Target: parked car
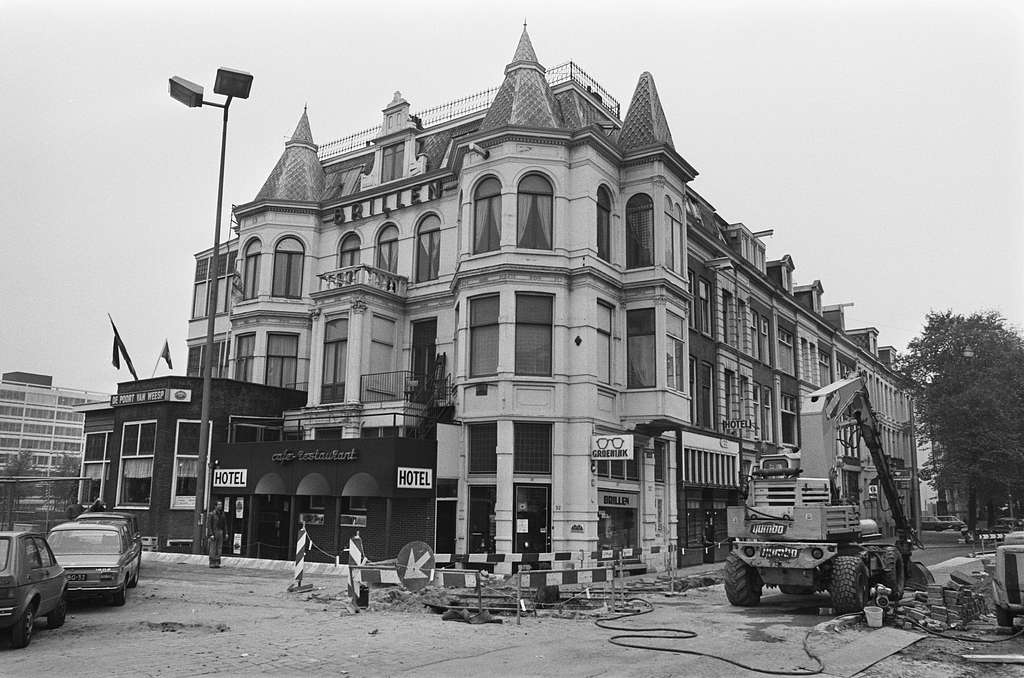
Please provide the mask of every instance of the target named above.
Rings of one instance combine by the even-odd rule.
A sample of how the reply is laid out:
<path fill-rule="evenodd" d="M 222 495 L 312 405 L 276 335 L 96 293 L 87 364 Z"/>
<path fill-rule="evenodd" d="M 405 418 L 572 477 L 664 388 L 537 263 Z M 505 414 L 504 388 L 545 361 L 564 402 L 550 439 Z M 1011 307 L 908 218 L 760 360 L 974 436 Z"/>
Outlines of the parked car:
<path fill-rule="evenodd" d="M 951 523 L 938 517 L 930 516 L 922 516 L 921 521 L 921 531 L 943 531 L 952 527 Z"/>
<path fill-rule="evenodd" d="M 938 521 L 949 523 L 949 529 L 954 529 L 962 531 L 967 529 L 966 523 L 957 517 L 950 515 L 944 516 L 937 516 Z"/>
<path fill-rule="evenodd" d="M 123 525 L 98 524 L 77 521 L 59 524 L 49 532 L 49 541 L 54 553 L 66 571 L 68 596 L 72 598 L 102 595 L 115 606 L 125 605 L 128 583 L 138 576 L 136 556 L 131 538 Z"/>
<path fill-rule="evenodd" d="M 9 629 L 12 648 L 26 647 L 32 639 L 36 616 L 46 615 L 48 628 L 57 628 L 64 624 L 66 616 L 66 582 L 64 569 L 56 559 L 44 535 L 35 533 L 0 531 L 0 629 L 5 630 Z"/>
<path fill-rule="evenodd" d="M 1004 534 L 1016 531 L 1024 530 L 1024 519 L 1018 518 L 1003 517 L 998 519 L 994 527 L 991 531 Z"/>
<path fill-rule="evenodd" d="M 136 516 L 131 514 L 111 512 L 90 512 L 81 513 L 75 520 L 76 522 L 121 525 L 126 528 L 132 540 L 137 563 L 134 576 L 128 583 L 128 588 L 133 588 L 137 586 L 142 564 L 142 551 L 141 534 Z"/>

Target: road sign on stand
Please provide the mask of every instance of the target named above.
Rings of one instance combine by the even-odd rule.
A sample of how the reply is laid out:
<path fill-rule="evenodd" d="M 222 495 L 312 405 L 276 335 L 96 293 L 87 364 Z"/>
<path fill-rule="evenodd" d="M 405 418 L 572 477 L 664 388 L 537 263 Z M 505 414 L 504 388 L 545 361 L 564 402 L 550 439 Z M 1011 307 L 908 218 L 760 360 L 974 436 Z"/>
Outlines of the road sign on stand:
<path fill-rule="evenodd" d="M 404 546 L 400 551 L 396 560 L 396 566 L 399 577 L 406 588 L 411 591 L 418 591 L 426 587 L 430 580 L 430 572 L 435 568 L 435 562 L 432 550 L 425 542 L 415 541 Z"/>

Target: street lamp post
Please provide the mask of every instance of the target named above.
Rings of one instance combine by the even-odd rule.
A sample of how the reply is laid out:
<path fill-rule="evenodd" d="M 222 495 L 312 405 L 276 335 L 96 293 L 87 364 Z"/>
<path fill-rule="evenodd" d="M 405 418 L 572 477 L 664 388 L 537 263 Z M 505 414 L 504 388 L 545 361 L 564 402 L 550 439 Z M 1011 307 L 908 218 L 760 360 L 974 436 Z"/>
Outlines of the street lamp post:
<path fill-rule="evenodd" d="M 224 103 L 206 101 L 203 97 L 203 87 L 178 76 L 169 79 L 169 95 L 190 108 L 206 105 L 223 108 L 222 138 L 221 142 L 215 227 L 207 297 L 207 331 L 202 363 L 202 376 L 203 380 L 196 490 L 193 523 L 192 552 L 199 555 L 202 551 L 204 519 L 207 496 L 207 459 L 210 448 L 210 407 L 212 384 L 212 370 L 219 271 L 219 252 L 227 128 L 229 108 L 233 98 L 248 99 L 254 76 L 243 71 L 222 67 L 217 70 L 214 92 L 226 96 Z"/>

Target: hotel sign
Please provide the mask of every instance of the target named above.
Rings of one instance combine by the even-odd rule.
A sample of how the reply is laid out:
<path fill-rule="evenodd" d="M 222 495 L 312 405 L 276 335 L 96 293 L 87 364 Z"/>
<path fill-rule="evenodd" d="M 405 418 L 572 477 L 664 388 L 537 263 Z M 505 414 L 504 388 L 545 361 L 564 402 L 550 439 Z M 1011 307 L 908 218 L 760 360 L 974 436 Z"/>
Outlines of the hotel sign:
<path fill-rule="evenodd" d="M 401 489 L 430 489 L 433 487 L 432 478 L 432 469 L 428 468 L 402 467 L 400 465 L 397 469 L 397 477 L 396 488 Z"/>
<path fill-rule="evenodd" d="M 633 452 L 634 438 L 632 434 L 618 434 L 612 435 L 592 436 L 591 449 L 591 460 L 633 460 Z"/>
<path fill-rule="evenodd" d="M 222 469 L 218 468 L 213 470 L 213 487 L 226 487 L 243 488 L 247 486 L 247 469 Z"/>
<path fill-rule="evenodd" d="M 109 402 L 112 407 L 159 402 L 191 402 L 191 389 L 154 389 L 143 391 L 112 395 Z"/>

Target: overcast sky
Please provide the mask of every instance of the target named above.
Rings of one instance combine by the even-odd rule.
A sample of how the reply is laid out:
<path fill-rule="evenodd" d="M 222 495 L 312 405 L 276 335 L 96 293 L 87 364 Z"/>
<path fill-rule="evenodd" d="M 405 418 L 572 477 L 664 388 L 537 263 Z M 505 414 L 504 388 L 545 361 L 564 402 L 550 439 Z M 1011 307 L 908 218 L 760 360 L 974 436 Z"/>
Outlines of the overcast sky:
<path fill-rule="evenodd" d="M 167 78 L 177 74 L 211 88 L 217 66 L 227 65 L 255 74 L 251 98 L 231 106 L 225 188 L 225 230 L 231 204 L 249 202 L 263 184 L 307 104 L 314 138 L 319 145 L 376 124 L 396 89 L 418 110 L 499 85 L 526 19 L 539 60 L 548 67 L 573 59 L 626 107 L 641 72 L 649 70 L 655 78 L 678 152 L 701 172 L 693 185 L 727 221 L 776 232 L 767 242 L 769 259 L 792 255 L 798 285 L 821 279 L 826 304 L 853 302 L 847 325 L 878 327 L 881 344 L 905 348 L 930 309 L 999 310 L 1018 328 L 1024 323 L 1022 193 L 1024 14 L 1011 1 L 868 2 L 517 2 L 514 10 L 484 2 L 67 2 L 0 0 L 0 202 L 4 257 L 0 272 L 0 370 L 51 374 L 56 385 L 109 392 L 131 375 L 110 366 L 112 314 L 141 377 L 149 377 L 165 338 L 169 339 L 176 373 L 184 374 L 195 253 L 212 245 L 220 132 L 220 109 L 189 109 L 167 97 Z"/>

